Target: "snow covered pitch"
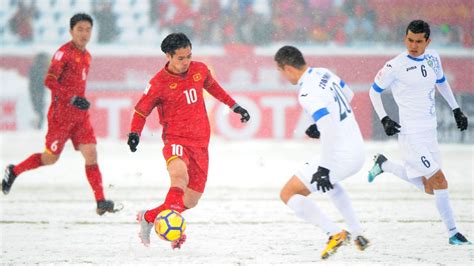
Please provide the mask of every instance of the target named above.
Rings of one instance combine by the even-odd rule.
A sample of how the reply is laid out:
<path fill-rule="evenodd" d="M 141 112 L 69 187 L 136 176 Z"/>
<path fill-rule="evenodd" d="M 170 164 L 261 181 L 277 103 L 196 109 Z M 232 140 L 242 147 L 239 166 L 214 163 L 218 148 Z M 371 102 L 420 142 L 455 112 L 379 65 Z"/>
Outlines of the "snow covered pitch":
<path fill-rule="evenodd" d="M 74 151 L 69 141 L 59 161 L 54 165 L 25 173 L 17 179 L 8 196 L 1 195 L 0 240 L 1 264 L 145 264 L 152 265 L 185 264 L 247 265 L 254 264 L 313 264 L 321 262 L 320 253 L 327 239 L 321 230 L 298 219 L 279 199 L 279 190 L 298 167 L 309 156 L 319 153 L 319 144 L 313 140 L 297 141 L 231 141 L 213 138 L 210 148 L 210 168 L 207 188 L 197 208 L 187 211 L 183 214 L 188 222 L 187 232 L 188 239 L 181 250 L 171 250 L 170 244 L 153 235 L 151 246 L 147 248 L 142 246 L 137 236 L 138 228 L 134 218 L 137 211 L 155 206 L 163 201 L 169 182 L 161 152 L 161 140 L 156 136 L 141 142 L 136 153 L 130 153 L 125 141 L 99 139 L 98 149 L 100 166 L 103 176 L 106 196 L 124 205 L 124 210 L 115 214 L 96 215 L 92 192 L 85 177 L 83 160 L 80 154 Z M 394 265 L 409 264 L 472 265 L 474 260 L 474 246 L 449 246 L 446 231 L 437 213 L 433 197 L 419 192 L 415 188 L 393 176 L 384 174 L 369 185 L 365 176 L 372 164 L 371 157 L 377 152 L 383 152 L 389 157 L 399 160 L 400 156 L 396 141 L 366 143 L 366 165 L 357 175 L 341 183 L 347 189 L 372 245 L 363 252 L 356 250 L 355 245 L 343 246 L 329 259 L 330 263 L 353 265 L 389 264 Z M 442 144 L 443 168 L 448 180 L 451 200 L 458 226 L 470 241 L 474 240 L 474 222 L 473 209 L 474 145 Z M 0 139 L 2 169 L 9 163 L 17 163 L 33 153 L 43 151 L 44 132 L 8 133 L 2 132 Z M 320 194 L 311 196 L 335 221 L 344 222 L 326 197 Z"/>

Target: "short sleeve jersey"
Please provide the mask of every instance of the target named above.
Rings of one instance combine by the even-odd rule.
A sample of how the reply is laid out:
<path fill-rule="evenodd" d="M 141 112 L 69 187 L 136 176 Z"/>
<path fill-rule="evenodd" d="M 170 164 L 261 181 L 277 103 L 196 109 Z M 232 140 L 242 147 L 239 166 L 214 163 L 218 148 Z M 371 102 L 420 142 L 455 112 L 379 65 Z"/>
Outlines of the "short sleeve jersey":
<path fill-rule="evenodd" d="M 440 58 L 436 51 L 432 50 L 426 50 L 422 56 L 415 58 L 404 52 L 386 63 L 376 76 L 372 88 L 377 92 L 381 93 L 387 89 L 391 89 L 394 98 L 399 108 L 399 112 L 401 129 L 401 134 L 410 134 L 427 130 L 435 129 L 437 125 L 435 105 L 435 84 L 444 82 L 445 78 Z"/>

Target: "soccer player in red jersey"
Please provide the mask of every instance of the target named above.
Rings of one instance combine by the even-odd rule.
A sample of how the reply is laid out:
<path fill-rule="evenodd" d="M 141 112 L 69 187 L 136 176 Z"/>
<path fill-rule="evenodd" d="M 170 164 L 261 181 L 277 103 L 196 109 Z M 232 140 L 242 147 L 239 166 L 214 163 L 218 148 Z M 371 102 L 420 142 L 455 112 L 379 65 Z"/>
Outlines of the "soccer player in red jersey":
<path fill-rule="evenodd" d="M 165 159 L 171 182 L 170 188 L 163 204 L 153 209 L 137 213 L 137 219 L 140 225 L 140 231 L 139 235 L 143 244 L 148 247 L 150 240 L 150 232 L 156 217 L 163 210 L 170 209 L 181 212 L 196 206 L 203 193 L 207 179 L 208 167 L 208 146 L 210 135 L 210 127 L 203 96 L 204 90 L 228 106 L 236 113 L 241 114 L 241 122 L 247 122 L 250 118 L 249 113 L 234 101 L 213 78 L 207 66 L 203 63 L 191 60 L 192 54 L 192 44 L 186 35 L 182 33 L 172 33 L 165 38 L 161 45 L 161 49 L 166 55 L 168 62 L 150 81 L 143 95 L 136 105 L 131 125 L 131 131 L 128 137 L 128 144 L 132 152 L 136 151 L 140 136 L 146 121 L 146 117 L 157 107 L 160 123 L 163 127 L 162 137 L 164 144 L 162 152 Z M 185 234 L 179 239 L 172 242 L 172 248 L 180 248 L 185 239 Z"/>
<path fill-rule="evenodd" d="M 2 190 L 4 194 L 8 194 L 15 179 L 22 173 L 42 166 L 54 164 L 58 160 L 66 142 L 71 139 L 75 149 L 80 151 L 85 160 L 85 170 L 87 178 L 92 188 L 97 204 L 96 214 L 102 215 L 106 212 L 115 212 L 113 201 L 105 199 L 103 191 L 102 178 L 97 162 L 96 139 L 95 134 L 90 122 L 88 109 L 90 104 L 85 97 L 86 79 L 89 69 L 91 56 L 85 48 L 91 36 L 93 21 L 89 14 L 80 13 L 74 15 L 70 20 L 70 33 L 73 39 L 59 48 L 53 57 L 44 83 L 51 91 L 52 100 L 48 113 L 48 129 L 46 137 L 46 147 L 44 153 L 35 153 L 19 164 L 7 166 L 2 184 Z"/>

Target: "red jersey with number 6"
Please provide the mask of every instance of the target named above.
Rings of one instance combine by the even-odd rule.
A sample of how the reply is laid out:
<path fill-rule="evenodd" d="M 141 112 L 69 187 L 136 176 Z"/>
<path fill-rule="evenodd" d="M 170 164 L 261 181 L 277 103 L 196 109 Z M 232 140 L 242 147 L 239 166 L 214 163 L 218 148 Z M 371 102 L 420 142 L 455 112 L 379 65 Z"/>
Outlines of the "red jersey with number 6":
<path fill-rule="evenodd" d="M 60 47 L 53 56 L 45 81 L 45 85 L 51 90 L 51 96 L 52 98 L 48 116 L 53 116 L 68 120 L 82 120 L 87 114 L 87 110 L 81 110 L 71 104 L 72 97 L 76 96 L 85 97 L 86 80 L 89 70 L 91 56 L 87 50 L 82 51 L 75 47 L 72 41 Z"/>
<path fill-rule="evenodd" d="M 213 78 L 209 70 L 205 64 L 200 62 L 192 61 L 186 74 L 173 74 L 167 70 L 168 64 L 155 75 L 150 81 L 143 95 L 135 107 L 135 114 L 132 123 L 132 132 L 136 132 L 140 134 L 143 128 L 146 118 L 156 106 L 157 106 L 160 122 L 163 127 L 162 137 L 165 144 L 171 142 L 198 147 L 207 147 L 210 136 L 210 127 L 203 95 L 204 89 L 217 99 L 230 107 L 235 106 L 235 102 Z"/>

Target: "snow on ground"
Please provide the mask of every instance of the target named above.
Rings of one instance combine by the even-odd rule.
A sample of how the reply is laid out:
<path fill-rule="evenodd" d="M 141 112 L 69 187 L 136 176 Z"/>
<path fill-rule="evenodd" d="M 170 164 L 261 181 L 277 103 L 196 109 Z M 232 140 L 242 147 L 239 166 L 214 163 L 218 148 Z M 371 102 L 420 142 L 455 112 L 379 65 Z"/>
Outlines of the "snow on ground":
<path fill-rule="evenodd" d="M 69 142 L 57 164 L 26 173 L 18 178 L 8 196 L 1 195 L 0 238 L 1 264 L 147 264 L 152 265 L 185 264 L 245 265 L 256 264 L 321 264 L 320 253 L 327 239 L 321 231 L 297 218 L 279 199 L 279 191 L 297 167 L 309 157 L 320 152 L 318 143 L 311 141 L 231 141 L 214 138 L 210 147 L 211 157 L 208 186 L 198 207 L 183 213 L 188 222 L 187 241 L 181 250 L 171 250 L 169 244 L 152 235 L 152 245 L 148 248 L 141 246 L 137 236 L 138 227 L 134 217 L 138 210 L 154 207 L 163 201 L 169 183 L 161 153 L 161 141 L 157 138 L 140 142 L 138 153 L 130 153 L 125 141 L 99 140 L 98 151 L 107 197 L 124 204 L 124 209 L 117 214 L 96 215 L 92 193 L 86 180 L 82 159 Z M 366 174 L 371 165 L 371 158 L 374 153 L 381 152 L 398 161 L 400 157 L 396 141 L 367 143 L 366 164 L 357 175 L 341 182 L 349 192 L 372 246 L 362 253 L 352 245 L 341 247 L 336 255 L 330 258 L 328 263 L 357 265 L 386 264 L 472 265 L 474 261 L 474 246 L 449 246 L 444 226 L 438 216 L 432 196 L 424 194 L 390 174 L 383 175 L 372 184 L 367 183 Z M 445 173 L 449 181 L 451 201 L 459 227 L 470 240 L 474 240 L 473 197 L 474 145 L 445 145 L 441 146 Z M 3 169 L 8 163 L 18 163 L 34 152 L 43 151 L 44 132 L 9 133 L 2 132 L 0 139 L 1 148 L 0 165 Z M 343 226 L 343 221 L 325 195 L 310 195 L 326 212 Z"/>

